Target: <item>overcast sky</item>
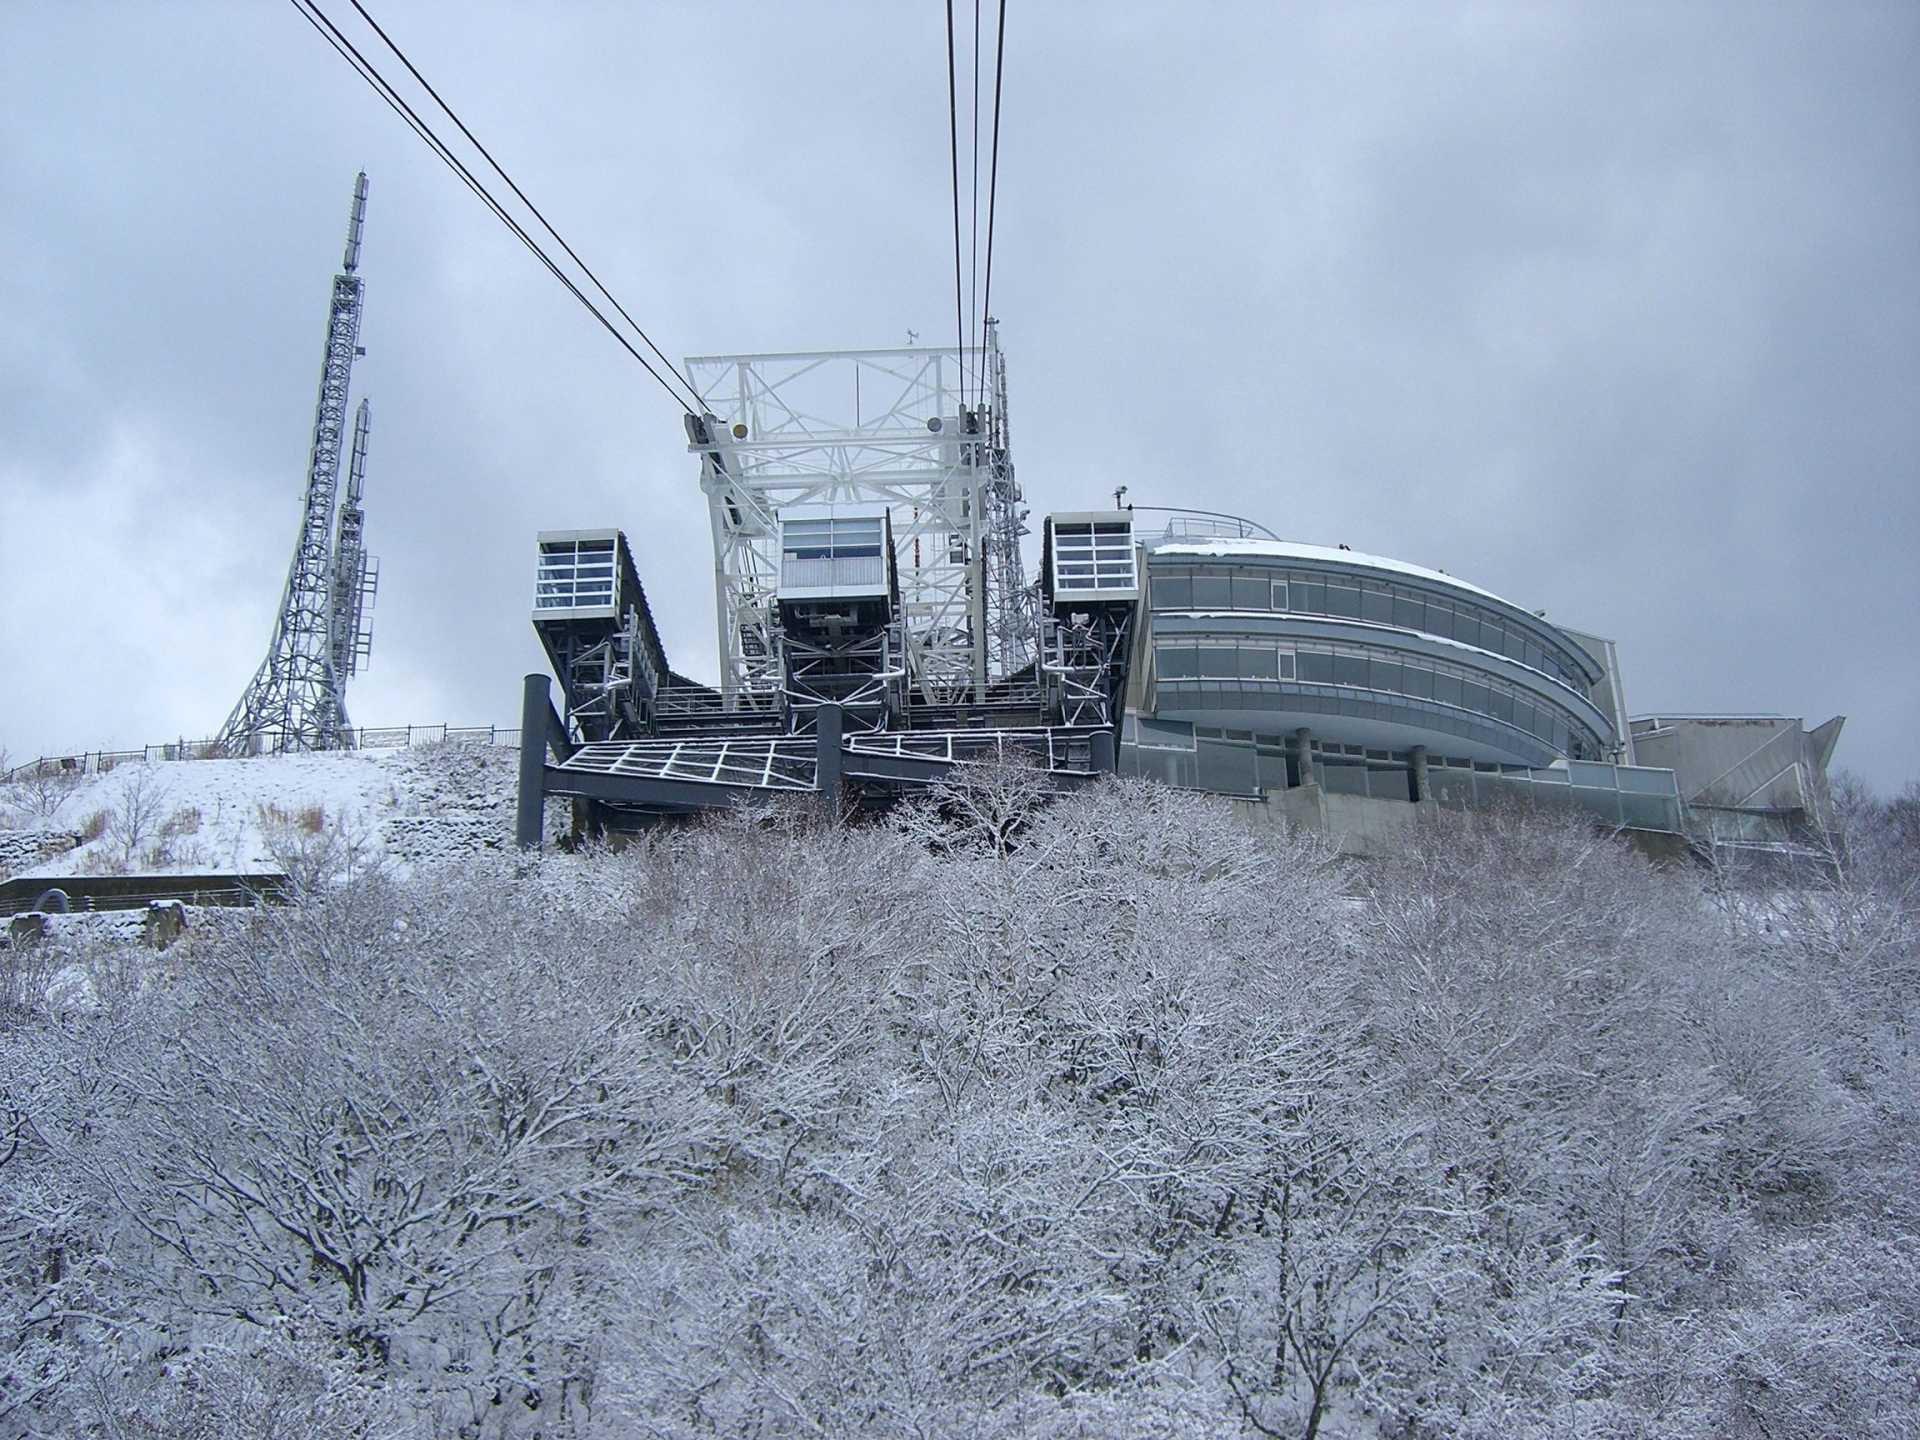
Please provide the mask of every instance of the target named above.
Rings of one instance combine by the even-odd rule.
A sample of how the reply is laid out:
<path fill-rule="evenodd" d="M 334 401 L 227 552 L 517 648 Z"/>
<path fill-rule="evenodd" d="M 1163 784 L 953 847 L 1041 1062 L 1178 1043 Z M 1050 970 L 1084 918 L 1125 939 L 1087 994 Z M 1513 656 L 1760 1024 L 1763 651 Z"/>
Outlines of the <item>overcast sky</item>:
<path fill-rule="evenodd" d="M 1920 5 L 1900 3 L 1577 5 L 1087 5 L 1010 3 L 994 299 L 1009 360 L 1015 459 L 1035 512 L 1092 506 L 1124 482 L 1133 501 L 1239 511 L 1297 540 L 1345 544 L 1441 568 L 1621 644 L 1629 708 L 1849 716 L 1836 761 L 1887 791 L 1920 776 Z M 295 536 L 329 291 L 355 169 L 371 174 L 360 394 L 373 400 L 367 532 L 382 565 L 372 668 L 349 692 L 357 723 L 515 724 L 520 674 L 544 666 L 527 618 L 536 530 L 619 524 L 629 533 L 676 669 L 713 677 L 713 597 L 705 505 L 675 408 L 286 4 L 8 4 L 0 23 L 0 740 L 17 757 L 214 732 L 263 656 Z M 943 341 L 953 328 L 943 6 L 939 4 L 435 5 L 367 4 L 670 355 Z"/>

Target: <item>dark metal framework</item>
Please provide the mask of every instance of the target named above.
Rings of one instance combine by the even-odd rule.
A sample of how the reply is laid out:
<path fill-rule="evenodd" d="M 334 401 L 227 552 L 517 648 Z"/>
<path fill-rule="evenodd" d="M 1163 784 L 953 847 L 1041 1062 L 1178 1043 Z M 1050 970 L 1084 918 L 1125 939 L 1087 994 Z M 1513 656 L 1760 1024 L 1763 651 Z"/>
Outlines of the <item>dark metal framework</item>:
<path fill-rule="evenodd" d="M 589 827 L 622 827 L 759 800 L 812 796 L 827 814 L 884 803 L 967 766 L 1020 757 L 1043 771 L 1057 788 L 1069 788 L 1115 768 L 1117 720 L 1127 682 L 1139 591 L 1129 519 L 1112 514 L 1064 517 L 1060 538 L 1049 516 L 1040 600 L 1044 635 L 1027 670 L 997 683 L 983 698 L 933 703 L 909 684 L 890 570 L 869 570 L 866 548 L 849 556 L 811 539 L 791 544 L 784 576 L 770 590 L 770 652 L 779 664 L 780 687 L 755 706 L 680 678 L 659 686 L 652 677 L 671 674 L 641 594 L 625 538 L 616 531 L 544 534 L 534 620 L 566 692 L 566 716 L 554 710 L 547 676 L 529 675 L 523 701 L 519 842 L 530 847 L 543 842 L 545 798 L 568 796 Z M 646 655 L 645 665 L 618 664 L 619 655 Z"/>

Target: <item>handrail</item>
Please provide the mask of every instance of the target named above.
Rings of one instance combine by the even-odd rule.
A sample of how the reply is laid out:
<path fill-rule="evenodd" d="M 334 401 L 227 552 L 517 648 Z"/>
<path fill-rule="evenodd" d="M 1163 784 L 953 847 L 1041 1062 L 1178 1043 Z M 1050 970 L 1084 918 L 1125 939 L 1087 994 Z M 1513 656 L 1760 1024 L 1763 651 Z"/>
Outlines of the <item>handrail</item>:
<path fill-rule="evenodd" d="M 1165 527 L 1158 532 L 1136 525 L 1135 540 L 1148 543 L 1163 542 L 1174 537 L 1198 539 L 1219 538 L 1280 540 L 1278 536 L 1264 525 L 1237 515 L 1183 507 L 1134 505 L 1126 507 L 1131 511 L 1164 514 L 1170 517 Z"/>
<path fill-rule="evenodd" d="M 172 761 L 237 758 L 226 754 L 215 739 L 188 741 L 183 740 L 114 751 L 94 750 L 45 755 L 0 772 L 0 783 L 12 783 L 42 775 L 61 773 L 76 775 L 105 773 L 121 764 L 145 761 Z M 342 732 L 345 743 L 339 748 L 351 750 L 409 748 L 413 745 L 451 741 L 480 740 L 489 745 L 518 747 L 520 729 L 491 726 L 456 727 L 442 724 L 386 727 L 352 727 Z M 277 743 L 266 743 L 257 754 L 280 753 Z M 263 738 L 272 742 L 279 732 L 267 732 Z"/>

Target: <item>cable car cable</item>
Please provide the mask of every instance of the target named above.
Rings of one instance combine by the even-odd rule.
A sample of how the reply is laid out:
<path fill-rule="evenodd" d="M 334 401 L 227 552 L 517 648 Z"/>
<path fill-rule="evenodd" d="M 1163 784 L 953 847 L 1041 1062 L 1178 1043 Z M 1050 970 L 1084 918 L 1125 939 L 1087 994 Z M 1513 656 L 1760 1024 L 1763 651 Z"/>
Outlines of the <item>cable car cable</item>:
<path fill-rule="evenodd" d="M 962 301 L 960 226 L 960 209 L 958 193 L 957 134 L 957 92 L 953 14 L 953 0 L 946 0 L 947 42 L 947 66 L 949 74 L 950 121 L 950 157 L 952 177 L 952 195 L 956 324 L 956 336 L 960 374 L 961 407 L 965 406 L 965 379 L 964 358 L 966 330 Z"/>
<path fill-rule="evenodd" d="M 981 315 L 983 330 L 991 314 L 991 298 L 993 247 L 997 192 L 997 165 L 1000 130 L 1002 80 L 1004 61 L 1004 26 L 1007 0 L 999 0 L 999 14 L 996 41 L 996 59 L 994 77 L 994 100 L 991 149 L 985 273 L 985 297 Z"/>
<path fill-rule="evenodd" d="M 290 0 L 296 10 L 462 181 L 639 364 L 658 383 L 682 410 L 698 414 L 650 363 L 495 198 L 362 53 L 318 7 L 314 0 Z"/>
<path fill-rule="evenodd" d="M 703 399 L 690 381 L 651 339 L 584 261 L 478 139 L 359 0 L 349 0 L 354 8 L 488 163 L 587 277 L 598 291 L 631 326 L 653 353 L 685 387 L 699 405 Z"/>

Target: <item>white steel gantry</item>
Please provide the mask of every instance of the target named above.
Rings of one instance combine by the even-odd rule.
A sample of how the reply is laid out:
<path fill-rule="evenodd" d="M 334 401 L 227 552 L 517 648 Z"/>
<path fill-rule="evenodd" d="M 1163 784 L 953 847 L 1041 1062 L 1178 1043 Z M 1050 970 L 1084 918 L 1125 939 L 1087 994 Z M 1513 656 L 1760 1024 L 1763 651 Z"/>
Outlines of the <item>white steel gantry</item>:
<path fill-rule="evenodd" d="M 780 512 L 789 505 L 884 503 L 890 517 L 911 688 L 927 704 L 954 704 L 985 698 L 989 685 L 1032 656 L 1027 634 L 997 635 L 1032 614 L 1019 560 L 1017 496 L 1008 455 L 1000 355 L 990 327 L 987 348 L 928 347 L 689 358 L 685 369 L 702 400 L 703 416 L 687 418 L 691 451 L 701 457 L 701 486 L 708 496 L 714 549 L 721 689 L 730 707 L 778 694 L 782 681 L 777 602 Z M 989 592 L 1012 588 L 1006 604 Z"/>
<path fill-rule="evenodd" d="M 346 678 L 366 656 L 370 637 L 364 629 L 373 573 L 361 546 L 360 492 L 364 477 L 368 413 L 363 405 L 355 438 L 347 512 L 342 516 L 337 550 L 333 531 L 352 366 L 358 353 L 365 284 L 357 272 L 368 189 L 366 173 L 356 177 L 342 270 L 333 279 L 326 344 L 304 493 L 301 525 L 267 654 L 222 729 L 216 744 L 226 754 L 246 754 L 266 750 L 314 750 L 339 748 L 347 741 Z"/>

